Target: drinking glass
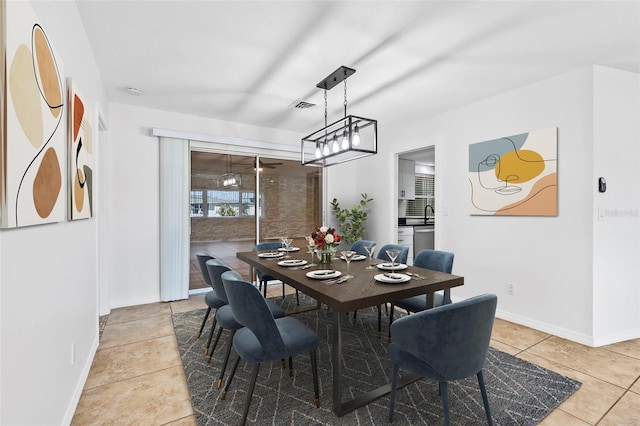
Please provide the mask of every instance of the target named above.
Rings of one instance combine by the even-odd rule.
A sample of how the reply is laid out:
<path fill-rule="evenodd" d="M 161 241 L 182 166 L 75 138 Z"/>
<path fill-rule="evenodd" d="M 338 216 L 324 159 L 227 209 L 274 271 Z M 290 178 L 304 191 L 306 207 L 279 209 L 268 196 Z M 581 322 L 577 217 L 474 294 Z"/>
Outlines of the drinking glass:
<path fill-rule="evenodd" d="M 315 266 L 314 260 L 314 256 L 316 248 L 316 244 L 314 240 L 310 237 L 306 236 L 308 252 L 310 254 L 311 260 L 309 264 L 309 266 Z"/>
<path fill-rule="evenodd" d="M 293 239 L 289 238 L 285 238 L 285 242 L 284 240 L 285 246 L 285 251 L 287 254 L 286 258 L 287 257 L 291 257 L 288 253 L 291 251 Z"/>
<path fill-rule="evenodd" d="M 387 249 L 386 252 L 387 255 L 391 261 L 392 262 L 391 267 L 391 273 L 394 273 L 395 264 L 395 260 L 396 260 L 400 253 L 400 249 Z"/>
<path fill-rule="evenodd" d="M 369 266 L 366 267 L 366 269 L 375 269 L 375 268 L 372 264 L 372 257 L 375 251 L 376 247 L 375 245 L 369 245 L 371 246 L 366 246 L 364 247 L 368 255 L 369 259 Z"/>
<path fill-rule="evenodd" d="M 356 253 L 357 252 L 348 250 L 346 251 L 342 251 L 341 253 L 343 257 L 347 264 L 347 273 L 345 277 L 343 278 L 353 278 L 350 274 L 350 263 L 353 257 Z"/>

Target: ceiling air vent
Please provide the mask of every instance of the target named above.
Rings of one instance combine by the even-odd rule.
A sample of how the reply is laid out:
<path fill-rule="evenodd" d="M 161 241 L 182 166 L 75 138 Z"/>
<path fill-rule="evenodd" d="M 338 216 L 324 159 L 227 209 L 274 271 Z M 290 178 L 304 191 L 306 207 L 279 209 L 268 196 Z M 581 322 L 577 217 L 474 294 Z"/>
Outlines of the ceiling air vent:
<path fill-rule="evenodd" d="M 315 104 L 301 100 L 302 99 L 297 99 L 292 103 L 288 106 L 292 108 L 303 109 L 311 108 L 316 106 L 316 104 Z"/>

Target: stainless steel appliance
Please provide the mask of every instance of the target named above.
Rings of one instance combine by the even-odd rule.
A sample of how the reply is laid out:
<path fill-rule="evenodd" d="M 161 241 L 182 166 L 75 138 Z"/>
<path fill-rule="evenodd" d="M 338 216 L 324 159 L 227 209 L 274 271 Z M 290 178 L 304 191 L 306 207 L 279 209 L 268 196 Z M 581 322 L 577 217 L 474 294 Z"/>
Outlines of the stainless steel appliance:
<path fill-rule="evenodd" d="M 414 226 L 414 232 L 413 236 L 414 240 L 414 250 L 413 250 L 416 255 L 423 249 L 434 249 L 435 225 L 427 225 L 425 226 Z"/>

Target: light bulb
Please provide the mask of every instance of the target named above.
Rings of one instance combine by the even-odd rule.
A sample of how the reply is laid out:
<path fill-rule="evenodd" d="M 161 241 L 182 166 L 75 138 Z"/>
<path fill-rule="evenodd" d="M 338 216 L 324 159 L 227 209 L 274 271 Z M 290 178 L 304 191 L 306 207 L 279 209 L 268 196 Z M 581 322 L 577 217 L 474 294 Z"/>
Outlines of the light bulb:
<path fill-rule="evenodd" d="M 324 144 L 323 151 L 323 155 L 326 156 L 330 154 L 330 152 L 329 148 L 328 143 L 325 142 Z"/>
<path fill-rule="evenodd" d="M 357 124 L 356 125 L 354 131 L 353 140 L 352 142 L 353 146 L 357 146 L 356 147 L 360 145 L 360 141 L 359 128 Z"/>
<path fill-rule="evenodd" d="M 349 148 L 349 143 L 347 134 L 347 130 L 345 129 L 343 132 L 342 145 L 342 149 L 346 149 L 345 150 Z"/>
<path fill-rule="evenodd" d="M 318 159 L 322 156 L 322 153 L 320 149 L 319 145 L 317 145 L 315 151 L 315 158 Z"/>
<path fill-rule="evenodd" d="M 334 153 L 338 152 L 340 149 L 340 147 L 337 140 L 337 136 L 334 134 L 333 138 L 332 149 Z"/>

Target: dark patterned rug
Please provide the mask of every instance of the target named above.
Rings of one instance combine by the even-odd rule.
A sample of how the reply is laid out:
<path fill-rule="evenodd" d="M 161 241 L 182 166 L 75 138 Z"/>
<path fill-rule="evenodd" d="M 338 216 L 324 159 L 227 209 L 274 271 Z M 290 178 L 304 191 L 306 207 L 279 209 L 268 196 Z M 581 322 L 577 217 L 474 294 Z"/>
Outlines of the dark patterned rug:
<path fill-rule="evenodd" d="M 329 338 L 331 313 L 325 309 L 295 313 L 295 317 L 316 331 L 320 338 L 318 364 L 322 407 L 315 408 L 309 357 L 300 355 L 294 358 L 295 377 L 289 377 L 287 369 L 282 369 L 280 362 L 262 364 L 256 386 L 248 418 L 249 424 L 332 425 L 365 425 L 388 424 L 388 395 L 338 419 L 332 411 L 332 383 Z M 535 425 L 580 387 L 580 383 L 497 350 L 490 348 L 484 372 L 494 423 L 498 425 Z M 203 350 L 206 340 L 206 333 L 198 340 L 196 335 L 204 315 L 205 309 L 173 315 L 173 321 L 194 411 L 198 425 L 218 425 L 239 424 L 250 375 L 250 367 L 241 362 L 226 400 L 220 400 L 221 391 L 215 386 L 228 338 L 228 331 L 224 332 L 210 364 L 206 362 Z M 377 337 L 377 311 L 373 308 L 358 312 L 356 326 L 349 321 L 343 321 L 343 397 L 354 396 L 391 381 L 392 368 L 386 353 L 387 339 Z M 394 424 L 443 424 L 442 408 L 437 382 L 423 379 L 399 390 L 396 403 Z M 452 424 L 466 425 L 487 424 L 477 380 L 475 376 L 466 380 L 450 383 L 449 390 Z M 275 299 L 287 312 L 296 309 L 295 299 L 289 295 L 285 300 Z M 315 306 L 315 301 L 301 294 L 301 306 Z M 230 365 L 236 357 L 232 350 Z M 211 326 L 210 318 L 206 330 Z"/>

